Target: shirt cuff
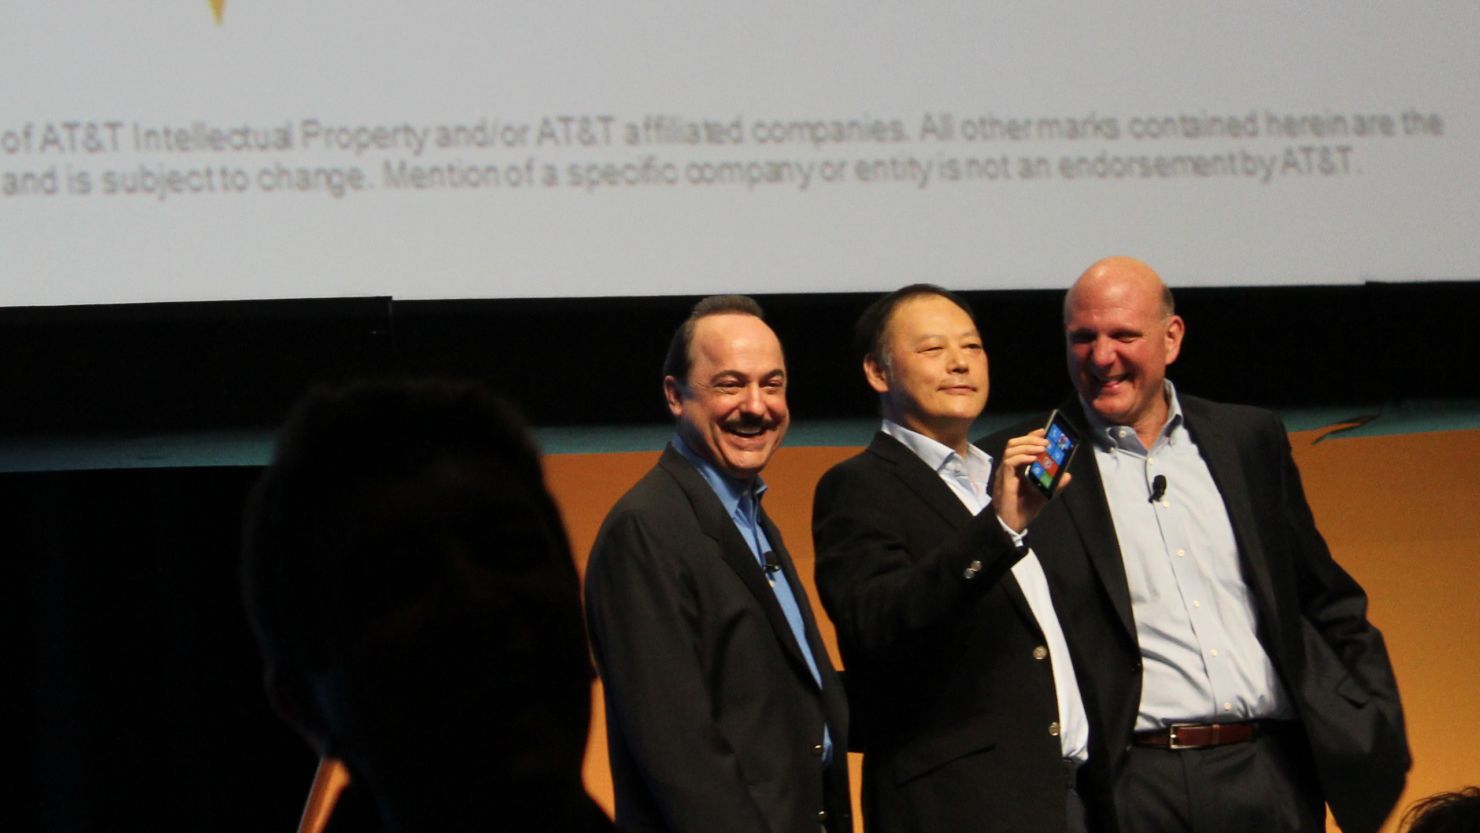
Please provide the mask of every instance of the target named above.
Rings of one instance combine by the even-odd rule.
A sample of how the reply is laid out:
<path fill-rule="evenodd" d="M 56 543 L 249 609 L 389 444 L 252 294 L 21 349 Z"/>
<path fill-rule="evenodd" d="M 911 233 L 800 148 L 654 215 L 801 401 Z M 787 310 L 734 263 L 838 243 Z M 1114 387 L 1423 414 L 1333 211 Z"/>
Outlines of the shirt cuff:
<path fill-rule="evenodd" d="M 1020 532 L 1013 529 L 1004 521 L 998 515 L 997 519 L 999 524 L 1003 530 L 1011 539 L 1016 549 L 1021 551 L 1027 548 L 1026 540 L 1027 536 L 1026 529 Z"/>

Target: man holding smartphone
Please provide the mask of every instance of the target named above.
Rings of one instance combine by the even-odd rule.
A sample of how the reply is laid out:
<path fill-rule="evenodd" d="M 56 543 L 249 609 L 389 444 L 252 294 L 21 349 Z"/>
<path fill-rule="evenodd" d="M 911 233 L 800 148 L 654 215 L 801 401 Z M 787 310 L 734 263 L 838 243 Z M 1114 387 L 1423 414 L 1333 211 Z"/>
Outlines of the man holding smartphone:
<path fill-rule="evenodd" d="M 1164 376 L 1181 349 L 1185 327 L 1168 289 L 1151 267 L 1130 257 L 1111 257 L 1093 264 L 1068 291 L 1063 307 L 1069 371 L 1078 395 L 1059 407 L 1084 429 L 1085 446 L 1068 465 L 1077 485 L 1035 519 L 1031 537 L 1057 595 L 1081 680 L 1095 708 L 1091 712 L 1096 766 L 1107 773 L 1120 831 L 1324 832 L 1326 803 L 1346 833 L 1378 830 L 1402 789 L 1410 761 L 1395 680 L 1381 635 L 1366 619 L 1366 596 L 1330 556 L 1305 498 L 1284 427 L 1273 412 L 1211 402 L 1180 393 Z M 984 447 L 1014 447 L 1010 429 L 985 440 Z"/>
<path fill-rule="evenodd" d="M 1087 724 L 1074 672 L 1041 567 L 1022 534 L 1048 500 L 1019 475 L 1049 445 L 1041 428 L 1006 442 L 999 465 L 968 442 L 971 428 L 989 396 L 987 358 L 973 314 L 963 300 L 939 287 L 917 283 L 885 296 L 867 308 L 857 324 L 857 348 L 867 382 L 878 394 L 884 423 L 866 451 L 832 468 L 817 485 L 813 524 L 818 592 L 834 623 L 847 673 L 854 748 L 864 752 L 863 813 L 869 831 L 1084 831 L 1089 829 L 1076 778 L 1087 752 Z"/>

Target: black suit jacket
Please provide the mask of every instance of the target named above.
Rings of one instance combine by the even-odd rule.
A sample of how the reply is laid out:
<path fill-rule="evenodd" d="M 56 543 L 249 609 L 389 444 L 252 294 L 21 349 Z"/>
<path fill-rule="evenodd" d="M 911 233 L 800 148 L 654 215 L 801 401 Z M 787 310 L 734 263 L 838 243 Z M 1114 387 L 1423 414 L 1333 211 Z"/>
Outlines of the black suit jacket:
<path fill-rule="evenodd" d="M 863 810 L 867 831 L 1061 831 L 1065 829 L 1065 787 L 1052 666 L 1041 632 L 1010 569 L 1021 556 L 990 509 L 974 517 L 932 469 L 895 439 L 879 432 L 864 453 L 836 465 L 819 481 L 814 506 L 817 584 L 823 605 L 835 623 L 848 680 L 855 743 L 864 753 Z"/>
<path fill-rule="evenodd" d="M 1397 801 L 1410 761 L 1396 683 L 1381 634 L 1366 620 L 1366 594 L 1334 561 L 1314 522 L 1282 423 L 1273 412 L 1178 395 L 1187 426 L 1219 489 L 1238 544 L 1243 574 L 1255 600 L 1258 638 L 1280 675 L 1308 739 L 1324 797 L 1344 832 L 1376 831 Z M 1073 481 L 1029 526 L 1029 537 L 1058 597 L 1066 600 L 1060 611 L 1082 685 L 1092 691 L 1092 737 L 1102 741 L 1091 753 L 1109 765 L 1111 781 L 1129 743 L 1139 708 L 1142 677 L 1131 603 L 1121 553 L 1087 430 L 1085 445 L 1070 464 Z M 990 452 L 1000 450 L 1012 435 L 1042 424 L 1042 419 L 997 433 L 980 443 Z M 1060 407 L 1082 427 L 1088 424 L 1076 397 Z"/>
<path fill-rule="evenodd" d="M 832 831 L 852 830 L 845 752 L 848 724 L 845 694 L 819 637 L 806 595 L 775 526 L 762 514 L 763 527 L 802 611 L 808 645 L 799 647 L 759 564 L 719 500 L 694 466 L 670 446 L 657 463 L 611 510 L 597 536 L 586 574 L 586 614 L 594 653 L 605 686 L 607 727 L 618 826 L 625 831 L 769 831 L 773 833 L 817 833 L 821 818 Z M 825 721 L 835 746 L 831 767 L 823 767 L 821 744 Z M 801 654 L 809 650 L 823 679 L 819 689 Z"/>

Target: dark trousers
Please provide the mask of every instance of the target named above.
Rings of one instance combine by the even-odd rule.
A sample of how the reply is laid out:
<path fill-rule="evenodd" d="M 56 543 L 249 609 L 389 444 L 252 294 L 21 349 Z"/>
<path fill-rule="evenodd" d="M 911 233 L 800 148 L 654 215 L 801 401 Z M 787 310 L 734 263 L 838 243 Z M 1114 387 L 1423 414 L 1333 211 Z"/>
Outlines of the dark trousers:
<path fill-rule="evenodd" d="M 1086 808 L 1077 788 L 1079 771 L 1079 767 L 1066 759 L 1065 764 L 1066 809 L 1066 833 L 1089 833 Z"/>
<path fill-rule="evenodd" d="M 1089 833 L 1086 809 L 1084 803 L 1076 790 L 1072 787 L 1067 790 L 1066 797 L 1066 833 Z"/>
<path fill-rule="evenodd" d="M 1263 731 L 1251 741 L 1197 750 L 1172 750 L 1133 746 L 1115 782 L 1114 793 L 1120 833 L 1251 833 L 1322 833 L 1325 829 L 1325 805 L 1306 742 L 1298 725 L 1290 724 Z"/>

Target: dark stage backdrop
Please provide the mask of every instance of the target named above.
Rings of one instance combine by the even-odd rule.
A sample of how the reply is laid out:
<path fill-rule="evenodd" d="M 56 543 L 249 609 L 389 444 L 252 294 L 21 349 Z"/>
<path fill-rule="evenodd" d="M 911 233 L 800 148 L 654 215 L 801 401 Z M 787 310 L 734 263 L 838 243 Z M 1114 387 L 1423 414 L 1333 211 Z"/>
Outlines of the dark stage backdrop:
<path fill-rule="evenodd" d="M 307 747 L 272 716 L 262 691 L 260 669 L 237 592 L 236 572 L 241 504 L 259 470 L 247 467 L 0 474 L 0 550 L 5 553 L 4 609 L 14 617 L 7 634 L 10 689 L 20 702 L 13 729 L 23 734 L 12 747 L 14 797 L 0 806 L 0 829 L 51 831 L 292 831 L 316 761 Z"/>
<path fill-rule="evenodd" d="M 275 425 L 295 398 L 311 384 L 396 372 L 447 374 L 488 380 L 518 403 L 532 422 L 539 426 L 616 425 L 667 420 L 659 394 L 659 368 L 670 332 L 696 299 L 676 297 L 459 301 L 397 301 L 387 298 L 16 308 L 0 308 L 0 432 L 9 435 L 190 431 Z M 1323 287 L 1195 288 L 1178 291 L 1178 304 L 1189 325 L 1188 339 L 1176 376 L 1206 396 L 1278 406 L 1354 405 L 1413 398 L 1479 396 L 1480 341 L 1471 329 L 1480 310 L 1480 282 Z M 786 348 L 792 377 L 789 394 L 797 420 L 857 417 L 873 410 L 851 346 L 852 324 L 872 293 L 758 295 Z M 1059 322 L 1060 291 L 964 292 L 977 309 L 991 358 L 993 411 L 1034 410 L 1058 400 L 1066 390 Z"/>

